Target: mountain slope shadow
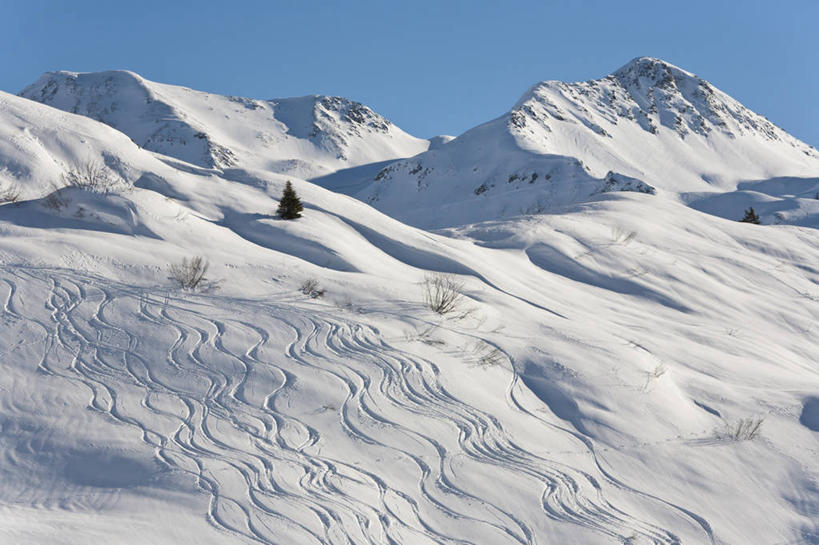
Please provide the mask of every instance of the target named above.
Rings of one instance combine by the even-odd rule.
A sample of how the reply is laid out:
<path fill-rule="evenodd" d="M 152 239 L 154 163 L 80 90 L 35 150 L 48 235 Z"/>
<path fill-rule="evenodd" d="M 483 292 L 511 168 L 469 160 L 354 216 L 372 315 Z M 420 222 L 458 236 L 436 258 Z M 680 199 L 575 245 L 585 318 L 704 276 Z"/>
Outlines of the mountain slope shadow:
<path fill-rule="evenodd" d="M 77 485 L 101 488 L 123 488 L 149 484 L 161 470 L 157 464 L 129 456 L 125 453 L 108 452 L 105 448 L 85 451 L 69 451 L 63 455 L 62 466 L 62 474 L 65 479 Z"/>
<path fill-rule="evenodd" d="M 389 159 L 383 161 L 375 162 L 339 170 L 328 174 L 312 178 L 309 181 L 326 189 L 340 193 L 353 196 L 371 183 L 371 180 L 385 167 L 402 159 Z"/>
<path fill-rule="evenodd" d="M 760 215 L 763 224 L 784 224 L 819 229 L 819 178 L 811 177 L 776 177 L 768 179 L 740 182 L 735 191 L 700 193 L 686 193 L 682 195 L 683 200 L 692 208 L 701 212 L 731 220 L 739 220 L 750 206 Z"/>
<path fill-rule="evenodd" d="M 216 224 L 227 228 L 246 240 L 262 247 L 275 251 L 292 255 L 318 266 L 344 272 L 360 272 L 355 266 L 340 256 L 332 249 L 315 241 L 301 237 L 290 232 L 282 226 L 276 225 L 282 221 L 272 216 L 256 213 L 246 213 L 227 208 L 222 208 L 223 219 Z"/>
<path fill-rule="evenodd" d="M 799 422 L 807 428 L 815 432 L 819 432 L 819 397 L 810 397 L 804 402 L 802 411 L 800 415 Z"/>
<path fill-rule="evenodd" d="M 438 272 L 454 274 L 471 275 L 482 279 L 481 275 L 469 267 L 462 264 L 441 254 L 408 245 L 388 236 L 381 234 L 370 228 L 344 217 L 335 216 L 354 229 L 371 244 L 389 256 L 401 262 L 416 268 Z"/>
<path fill-rule="evenodd" d="M 140 221 L 140 215 L 134 203 L 122 195 L 97 193 L 76 188 L 61 188 L 42 198 L 24 202 L 8 204 L 0 207 L 0 221 L 7 221 L 17 226 L 41 229 L 67 229 L 93 231 L 132 236 L 141 236 L 157 239 L 161 238 Z"/>
<path fill-rule="evenodd" d="M 584 435 L 589 435 L 588 431 L 582 422 L 583 416 L 576 401 L 557 386 L 554 380 L 547 376 L 541 366 L 529 362 L 524 365 L 523 371 L 519 374 L 522 381 L 536 397 L 546 404 L 555 416 L 570 423 L 577 431 Z"/>
<path fill-rule="evenodd" d="M 538 243 L 525 249 L 525 251 L 532 264 L 548 272 L 559 275 L 571 280 L 621 294 L 647 299 L 681 312 L 690 312 L 689 308 L 657 291 L 627 278 L 604 275 L 588 267 L 569 257 L 550 245 L 543 243 Z"/>

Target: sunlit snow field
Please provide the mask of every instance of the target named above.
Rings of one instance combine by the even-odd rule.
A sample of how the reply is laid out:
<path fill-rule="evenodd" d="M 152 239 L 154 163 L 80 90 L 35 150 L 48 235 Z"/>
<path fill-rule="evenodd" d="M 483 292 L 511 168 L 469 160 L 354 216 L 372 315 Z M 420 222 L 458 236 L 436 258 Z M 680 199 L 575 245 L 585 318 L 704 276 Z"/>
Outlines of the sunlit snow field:
<path fill-rule="evenodd" d="M 114 98 L 150 92 L 188 122 L 208 107 L 248 109 L 257 130 L 285 141 L 287 153 L 306 163 L 264 163 L 263 146 L 226 122 L 202 138 L 188 136 L 207 126 L 177 126 L 152 148 L 118 118 L 105 124 L 23 98 L 0 93 L 0 189 L 17 188 L 20 199 L 0 205 L 0 540 L 16 544 L 136 543 L 415 544 L 819 544 L 819 271 L 818 160 L 813 150 L 779 130 L 739 128 L 761 122 L 726 99 L 736 136 L 679 134 L 657 114 L 657 135 L 625 119 L 601 137 L 599 118 L 557 127 L 570 107 L 551 98 L 555 82 L 527 93 L 517 109 L 448 143 L 420 141 L 343 101 L 302 100 L 272 121 L 260 116 L 280 102 L 258 104 L 182 90 L 116 72 Z M 118 182 L 107 191 L 60 187 L 66 171 L 83 160 L 99 160 Z M 424 280 L 444 275 L 462 285 L 463 297 L 455 312 L 438 315 L 425 303 Z M 210 290 L 185 291 L 169 279 L 169 266 L 198 254 L 209 260 Z M 289 179 L 305 204 L 302 218 L 290 222 L 274 217 L 277 200 Z M 648 146 L 687 161 L 679 172 L 638 160 Z M 506 121 L 527 112 L 552 127 L 525 134 Z M 535 149 L 561 131 L 573 149 Z M 748 205 L 758 208 L 764 225 L 735 222 Z M 109 86 L 78 86 L 97 105 Z M 714 160 L 731 140 L 739 151 L 723 165 Z M 314 298 L 300 289 L 311 278 L 325 291 Z M 691 74 L 672 72 L 683 92 Z M 309 132 L 310 114 L 328 123 Z M 577 116 L 592 106 L 575 96 Z M 196 106 L 181 116 L 188 93 Z M 702 165 L 691 158 L 710 146 Z M 683 111 L 671 90 L 670 110 Z"/>

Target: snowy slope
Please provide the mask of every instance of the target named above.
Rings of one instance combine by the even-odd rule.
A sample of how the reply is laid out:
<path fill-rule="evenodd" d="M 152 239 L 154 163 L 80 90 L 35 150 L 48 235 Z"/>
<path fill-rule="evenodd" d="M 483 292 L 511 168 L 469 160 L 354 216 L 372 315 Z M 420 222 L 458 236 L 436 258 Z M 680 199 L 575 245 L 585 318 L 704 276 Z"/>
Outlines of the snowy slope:
<path fill-rule="evenodd" d="M 86 118 L 45 107 L 34 108 L 32 102 L 0 91 L 0 110 L 3 120 L 0 124 L 0 193 L 11 191 L 18 194 L 22 200 L 39 197 L 64 185 L 63 176 L 76 164 L 91 160 L 106 164 L 122 178 L 132 178 L 136 174 L 127 172 L 127 164 L 137 157 L 158 163 L 121 133 Z"/>
<path fill-rule="evenodd" d="M 412 158 L 400 160 L 379 171 L 357 196 L 390 215 L 422 227 L 439 227 L 542 211 L 586 199 L 600 192 L 617 190 L 678 193 L 734 190 L 739 182 L 764 180 L 779 176 L 819 176 L 819 152 L 796 139 L 703 80 L 675 66 L 653 58 L 640 57 L 603 79 L 574 83 L 548 81 L 532 86 L 506 115 L 468 131 L 451 142 Z"/>
<path fill-rule="evenodd" d="M 56 72 L 43 74 L 40 79 L 22 91 L 21 96 L 67 111 L 87 116 L 107 124 L 127 135 L 142 147 L 206 168 L 229 168 L 237 165 L 304 177 L 313 176 L 356 165 L 414 155 L 427 149 L 429 142 L 409 135 L 364 105 L 341 97 L 311 96 L 264 101 L 206 93 L 182 87 L 151 82 L 127 70 L 95 73 Z"/>
<path fill-rule="evenodd" d="M 739 219 L 743 216 L 738 212 L 753 207 L 763 224 L 788 224 L 819 228 L 819 178 L 793 177 L 776 177 L 765 180 L 740 183 L 735 191 L 721 192 L 688 193 L 681 195 L 694 209 L 729 219 Z"/>
<path fill-rule="evenodd" d="M 754 226 L 705 214 L 693 208 L 711 196 L 670 193 L 608 192 L 557 213 L 502 219 L 431 233 L 400 223 L 361 201 L 244 163 L 223 171 L 196 169 L 148 151 L 107 125 L 15 96 L 0 94 L 0 157 L 4 182 L 22 190 L 23 202 L 0 205 L 0 543 L 108 543 L 467 544 L 811 544 L 819 542 L 819 369 L 819 351 L 813 335 L 819 314 L 817 229 L 786 225 Z M 464 317 L 442 318 L 425 307 L 420 281 L 433 272 L 453 273 L 465 285 Z M 48 197 L 77 160 L 100 160 L 122 181 L 110 192 L 58 188 L 63 204 L 55 209 Z M 168 278 L 168 265 L 192 254 L 208 257 L 219 291 L 181 292 Z M 544 157 L 566 190 L 573 179 L 599 189 L 643 188 L 641 178 L 591 176 L 570 157 Z M 287 223 L 272 216 L 278 197 L 289 178 L 305 203 L 304 218 Z M 735 188 L 742 192 L 808 199 L 798 179 Z M 731 437 L 741 422 L 764 420 L 757 438 Z M 312 300 L 298 286 L 315 277 L 327 292 Z M 497 160 L 526 161 L 529 152 L 504 153 L 503 140 L 492 153 Z"/>

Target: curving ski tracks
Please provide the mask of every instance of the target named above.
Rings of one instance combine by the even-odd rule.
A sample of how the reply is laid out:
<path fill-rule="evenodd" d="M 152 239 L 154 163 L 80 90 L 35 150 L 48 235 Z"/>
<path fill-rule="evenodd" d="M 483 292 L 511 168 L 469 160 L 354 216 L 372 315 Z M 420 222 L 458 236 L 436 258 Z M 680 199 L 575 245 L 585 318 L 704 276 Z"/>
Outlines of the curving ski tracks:
<path fill-rule="evenodd" d="M 376 329 L 334 315 L 276 302 L 258 302 L 218 298 L 221 311 L 208 298 L 165 297 L 55 270 L 5 269 L 3 281 L 3 317 L 27 322 L 45 338 L 42 360 L 31 365 L 86 390 L 90 409 L 136 430 L 168 469 L 190 478 L 207 498 L 206 519 L 218 530 L 249 543 L 373 544 L 434 543 L 461 545 L 482 543 L 530 545 L 552 543 L 544 531 L 550 521 L 592 532 L 602 542 L 673 544 L 681 541 L 673 532 L 629 514 L 605 498 L 609 487 L 683 513 L 701 526 L 705 539 L 715 542 L 708 523 L 693 513 L 628 487 L 605 469 L 587 438 L 544 420 L 519 399 L 517 379 L 512 380 L 507 394 L 510 405 L 583 444 L 593 458 L 598 474 L 556 462 L 522 447 L 494 416 L 457 398 L 448 390 L 437 363 L 387 344 Z M 490 496 L 474 483 L 488 481 L 501 492 Z"/>

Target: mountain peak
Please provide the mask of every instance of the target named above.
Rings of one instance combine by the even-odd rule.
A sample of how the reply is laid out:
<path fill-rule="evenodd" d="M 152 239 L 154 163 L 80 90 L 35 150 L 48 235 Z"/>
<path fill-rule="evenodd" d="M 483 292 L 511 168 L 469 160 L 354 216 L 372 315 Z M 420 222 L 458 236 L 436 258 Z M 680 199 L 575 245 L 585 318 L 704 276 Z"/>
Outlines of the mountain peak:
<path fill-rule="evenodd" d="M 507 114 L 471 129 L 445 145 L 431 144 L 429 151 L 385 166 L 358 195 L 388 214 L 414 225 L 430 228 L 448 227 L 455 223 L 477 222 L 520 213 L 537 213 L 611 191 L 635 191 L 646 194 L 701 192 L 721 188 L 732 190 L 744 181 L 768 179 L 774 175 L 815 177 L 819 167 L 819 153 L 700 78 L 665 61 L 650 57 L 637 57 L 607 77 L 579 82 L 543 81 L 532 86 Z M 446 202 L 445 213 L 430 213 Z"/>
<path fill-rule="evenodd" d="M 695 75 L 661 59 L 643 56 L 635 58 L 614 72 L 611 76 L 618 80 L 626 89 L 635 88 L 648 89 L 653 88 L 672 89 L 678 86 L 678 82 L 682 80 L 695 80 L 696 84 L 703 81 Z"/>
<path fill-rule="evenodd" d="M 689 73 L 675 65 L 659 58 L 648 56 L 640 56 L 632 59 L 614 72 L 614 74 L 636 70 L 650 70 L 658 68 L 671 69 L 687 73 Z"/>
<path fill-rule="evenodd" d="M 579 137 L 573 127 L 594 137 L 592 141 L 605 144 L 605 139 L 613 137 L 625 126 L 636 126 L 648 135 L 657 136 L 666 131 L 673 131 L 681 139 L 708 139 L 712 148 L 715 136 L 720 135 L 731 141 L 741 137 L 756 138 L 766 142 L 779 141 L 813 159 L 819 157 L 814 149 L 792 137 L 759 114 L 753 112 L 703 79 L 666 61 L 654 57 L 642 56 L 633 59 L 611 74 L 600 79 L 573 83 L 546 80 L 530 88 L 508 114 L 509 128 L 526 149 L 538 149 L 545 153 L 552 153 L 563 148 L 567 141 L 574 141 Z"/>
<path fill-rule="evenodd" d="M 141 86 L 145 85 L 146 80 L 136 73 L 128 70 L 111 70 L 99 72 L 79 72 L 63 70 L 45 72 L 33 83 L 22 90 L 17 96 L 28 98 L 35 92 L 43 94 L 45 99 L 49 93 L 53 93 L 61 85 L 77 86 L 75 85 L 96 86 L 103 85 L 109 87 L 131 83 L 136 83 Z"/>

